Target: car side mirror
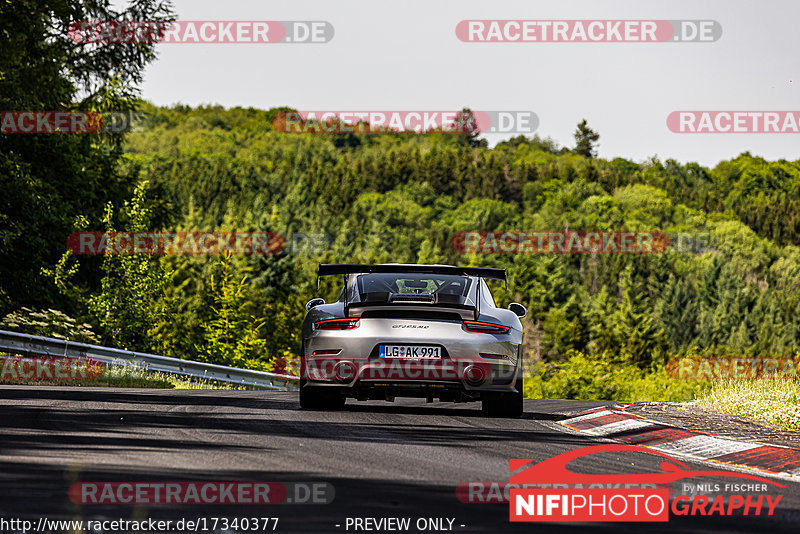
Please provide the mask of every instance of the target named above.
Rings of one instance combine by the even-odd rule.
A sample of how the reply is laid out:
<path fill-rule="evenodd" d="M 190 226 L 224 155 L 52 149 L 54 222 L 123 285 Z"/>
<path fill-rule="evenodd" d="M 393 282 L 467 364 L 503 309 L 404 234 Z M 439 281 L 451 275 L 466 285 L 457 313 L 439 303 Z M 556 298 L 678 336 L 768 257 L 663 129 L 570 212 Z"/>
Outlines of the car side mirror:
<path fill-rule="evenodd" d="M 517 303 L 512 303 L 508 305 L 508 309 L 515 313 L 518 317 L 523 318 L 527 315 L 527 309 L 524 305 Z"/>
<path fill-rule="evenodd" d="M 306 311 L 309 311 L 315 307 L 320 305 L 325 304 L 325 300 L 322 298 L 314 298 L 309 301 L 308 302 L 305 306 Z"/>

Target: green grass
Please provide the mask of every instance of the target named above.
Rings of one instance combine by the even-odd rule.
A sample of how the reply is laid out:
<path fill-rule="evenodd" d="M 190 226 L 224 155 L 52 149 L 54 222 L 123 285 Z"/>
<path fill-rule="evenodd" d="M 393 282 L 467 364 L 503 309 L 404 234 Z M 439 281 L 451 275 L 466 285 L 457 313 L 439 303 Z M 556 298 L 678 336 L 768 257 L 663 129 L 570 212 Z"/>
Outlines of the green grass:
<path fill-rule="evenodd" d="M 714 380 L 672 379 L 663 368 L 643 370 L 633 365 L 612 361 L 608 359 L 588 356 L 575 352 L 568 359 L 557 364 L 541 364 L 530 374 L 525 377 L 524 393 L 526 398 L 599 400 L 621 402 L 680 401 L 693 400 L 699 406 L 730 415 L 740 416 L 777 425 L 786 429 L 800 431 L 800 381 L 780 379 Z"/>
<path fill-rule="evenodd" d="M 710 388 L 697 397 L 698 405 L 726 414 L 745 417 L 777 425 L 790 430 L 800 431 L 800 382 L 791 380 L 771 379 L 760 379 L 756 380 L 724 380 L 714 382 Z"/>

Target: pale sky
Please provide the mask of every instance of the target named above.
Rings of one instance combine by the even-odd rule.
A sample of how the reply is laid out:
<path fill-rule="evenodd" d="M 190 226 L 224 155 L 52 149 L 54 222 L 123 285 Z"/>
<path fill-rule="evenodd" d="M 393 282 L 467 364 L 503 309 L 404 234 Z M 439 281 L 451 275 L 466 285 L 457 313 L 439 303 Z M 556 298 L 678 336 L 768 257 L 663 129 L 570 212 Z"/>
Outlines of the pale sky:
<path fill-rule="evenodd" d="M 583 118 L 601 135 L 599 153 L 602 158 L 624 157 L 639 161 L 655 156 L 712 165 L 746 151 L 772 159 L 800 159 L 800 134 L 674 134 L 666 126 L 667 115 L 674 110 L 800 110 L 800 31 L 800 3 L 795 0 L 572 0 L 550 1 L 520 0 L 411 0 L 392 2 L 377 0 L 174 0 L 179 20 L 323 20 L 332 23 L 336 36 L 327 44 L 159 44 L 159 59 L 147 69 L 142 96 L 158 105 L 176 104 L 269 107 L 289 106 L 302 110 L 452 110 L 468 106 L 475 110 L 533 110 L 539 118 L 538 135 L 553 137 L 559 144 L 573 146 L 575 125 Z M 467 43 L 456 38 L 455 26 L 463 19 L 616 19 L 715 20 L 722 25 L 722 37 L 714 43 Z"/>

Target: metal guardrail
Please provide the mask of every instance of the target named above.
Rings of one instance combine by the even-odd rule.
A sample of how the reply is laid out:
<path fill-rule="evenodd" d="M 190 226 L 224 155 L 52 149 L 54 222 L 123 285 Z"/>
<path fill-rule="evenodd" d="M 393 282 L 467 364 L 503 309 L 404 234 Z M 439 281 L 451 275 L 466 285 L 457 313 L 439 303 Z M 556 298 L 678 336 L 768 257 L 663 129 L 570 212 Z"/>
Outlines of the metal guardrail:
<path fill-rule="evenodd" d="M 0 330 L 0 353 L 6 353 L 27 356 L 40 356 L 82 358 L 91 358 L 108 364 L 125 365 L 134 365 L 146 371 L 168 373 L 198 379 L 265 389 L 296 391 L 299 386 L 298 377 L 237 368 L 111 348 L 8 331 Z"/>

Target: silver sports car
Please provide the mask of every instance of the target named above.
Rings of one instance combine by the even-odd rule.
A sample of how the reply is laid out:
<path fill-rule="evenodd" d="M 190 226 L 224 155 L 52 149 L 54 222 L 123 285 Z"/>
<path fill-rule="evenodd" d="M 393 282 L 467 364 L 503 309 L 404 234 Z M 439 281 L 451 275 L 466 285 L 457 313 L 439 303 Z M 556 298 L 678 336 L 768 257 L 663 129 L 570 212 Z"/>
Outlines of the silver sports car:
<path fill-rule="evenodd" d="M 302 329 L 300 402 L 303 409 L 341 409 L 347 397 L 363 400 L 376 399 L 392 401 L 398 396 L 455 402 L 481 401 L 484 414 L 502 417 L 519 417 L 523 409 L 521 360 L 522 326 L 520 320 L 527 312 L 522 304 L 513 303 L 506 309 L 498 308 L 484 279 L 506 280 L 505 269 L 462 267 L 439 265 L 384 264 L 375 265 L 319 264 L 318 276 L 343 276 L 343 286 L 336 301 L 327 305 L 322 298 L 314 298 L 306 304 L 307 313 Z"/>

